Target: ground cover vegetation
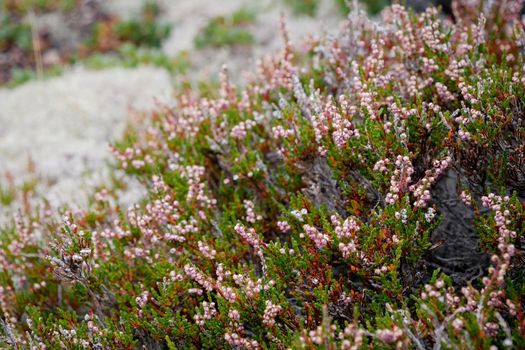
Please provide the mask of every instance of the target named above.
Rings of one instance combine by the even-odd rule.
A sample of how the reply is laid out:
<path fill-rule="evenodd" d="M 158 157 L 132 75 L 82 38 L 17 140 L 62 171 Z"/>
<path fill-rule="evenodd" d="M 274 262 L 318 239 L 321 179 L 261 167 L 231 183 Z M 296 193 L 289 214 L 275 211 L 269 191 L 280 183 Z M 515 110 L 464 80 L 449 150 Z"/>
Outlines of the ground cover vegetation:
<path fill-rule="evenodd" d="M 112 148 L 120 168 L 143 183 L 150 193 L 143 201 L 128 208 L 118 207 L 113 188 L 102 188 L 94 194 L 89 208 L 73 212 L 63 210 L 60 221 L 45 207 L 25 206 L 0 236 L 0 323 L 2 347 L 18 349 L 301 349 L 525 349 L 524 203 L 525 199 L 525 125 L 524 24 L 520 17 L 521 1 L 483 3 L 454 1 L 454 21 L 432 7 L 417 15 L 396 4 L 383 10 L 380 23 L 354 10 L 339 35 L 313 40 L 296 47 L 288 38 L 283 19 L 283 51 L 261 59 L 249 82 L 241 87 L 231 83 L 226 66 L 220 73 L 219 84 L 180 87 L 175 105 L 162 107 L 132 128 Z M 16 195 L 1 190 L 5 199 Z"/>

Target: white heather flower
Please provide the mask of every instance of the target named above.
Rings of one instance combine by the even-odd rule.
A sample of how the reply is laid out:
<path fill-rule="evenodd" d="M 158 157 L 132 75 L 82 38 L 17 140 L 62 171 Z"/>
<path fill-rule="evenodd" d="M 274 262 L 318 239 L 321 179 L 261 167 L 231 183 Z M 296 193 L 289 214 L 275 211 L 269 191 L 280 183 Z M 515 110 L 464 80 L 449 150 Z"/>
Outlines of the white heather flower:
<path fill-rule="evenodd" d="M 430 207 L 425 214 L 425 219 L 427 222 L 431 222 L 434 219 L 435 215 L 435 210 L 431 207 Z"/>
<path fill-rule="evenodd" d="M 303 222 L 303 216 L 307 214 L 309 212 L 304 208 L 300 210 L 293 210 L 292 209 L 291 214 L 295 217 L 301 222 Z"/>

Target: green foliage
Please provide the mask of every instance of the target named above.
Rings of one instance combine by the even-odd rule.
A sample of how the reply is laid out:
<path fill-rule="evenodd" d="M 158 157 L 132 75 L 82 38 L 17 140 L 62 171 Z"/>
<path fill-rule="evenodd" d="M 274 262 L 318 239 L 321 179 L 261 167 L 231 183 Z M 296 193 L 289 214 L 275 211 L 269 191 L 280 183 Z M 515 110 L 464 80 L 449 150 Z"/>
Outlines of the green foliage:
<path fill-rule="evenodd" d="M 8 14 L 0 13 L 0 52 L 1 52 L 15 46 L 27 52 L 32 52 L 32 41 L 31 28 L 29 25 L 21 23 L 15 20 L 10 16 Z"/>
<path fill-rule="evenodd" d="M 316 13 L 319 6 L 319 0 L 285 0 L 286 4 L 291 7 L 294 12 L 298 14 L 311 16 L 315 16 Z"/>
<path fill-rule="evenodd" d="M 91 68 L 97 69 L 101 69 L 118 66 L 130 68 L 136 67 L 140 65 L 151 65 L 164 68 L 173 74 L 182 74 L 187 71 L 191 64 L 190 57 L 188 52 L 181 52 L 175 57 L 169 57 L 160 50 L 136 47 L 132 44 L 123 44 L 118 50 L 117 54 L 94 54 L 80 61 Z"/>
<path fill-rule="evenodd" d="M 159 6 L 154 2 L 149 2 L 144 4 L 142 18 L 135 20 L 117 22 L 115 26 L 115 31 L 119 40 L 122 41 L 131 43 L 137 46 L 142 46 L 159 48 L 164 40 L 169 37 L 171 30 L 171 26 L 167 24 L 163 24 L 159 23 L 157 17 L 160 12 Z"/>
<path fill-rule="evenodd" d="M 251 33 L 244 28 L 255 21 L 255 14 L 247 9 L 239 9 L 231 15 L 227 17 L 220 16 L 211 19 L 206 26 L 201 29 L 194 39 L 195 46 L 198 48 L 231 46 L 238 45 L 249 45 L 254 42 L 254 38 Z"/>
<path fill-rule="evenodd" d="M 389 5 L 390 5 L 391 1 L 387 0 L 361 0 L 361 1 L 365 6 L 367 10 L 367 12 L 371 14 L 372 15 L 378 15 L 383 9 Z"/>
<path fill-rule="evenodd" d="M 347 0 L 335 0 L 336 4 L 340 10 L 344 15 L 348 15 L 348 14 L 350 11 L 349 4 Z"/>

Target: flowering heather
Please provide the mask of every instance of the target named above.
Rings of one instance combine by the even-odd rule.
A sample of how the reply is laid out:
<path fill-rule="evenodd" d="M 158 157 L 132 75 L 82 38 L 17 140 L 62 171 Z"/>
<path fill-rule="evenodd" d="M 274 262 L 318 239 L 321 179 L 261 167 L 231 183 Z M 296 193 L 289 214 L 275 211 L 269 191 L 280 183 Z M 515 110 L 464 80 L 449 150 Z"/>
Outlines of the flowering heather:
<path fill-rule="evenodd" d="M 351 11 L 339 35 L 306 42 L 303 52 L 292 45 L 283 24 L 284 49 L 280 54 L 263 58 L 248 84 L 241 88 L 230 81 L 226 67 L 220 72 L 220 84 L 180 90 L 176 104 L 159 109 L 112 147 L 120 167 L 148 187 L 146 199 L 126 209 L 118 207 L 112 189 L 96 193 L 89 209 L 64 213 L 62 222 L 54 222 L 50 215 L 27 208 L 0 236 L 0 343 L 3 348 L 33 349 L 525 349 L 525 61 L 525 34 L 520 1 L 495 2 L 457 1 L 453 4 L 454 20 L 446 18 L 432 7 L 417 15 L 398 5 L 384 9 L 380 22 L 372 22 L 362 13 Z"/>

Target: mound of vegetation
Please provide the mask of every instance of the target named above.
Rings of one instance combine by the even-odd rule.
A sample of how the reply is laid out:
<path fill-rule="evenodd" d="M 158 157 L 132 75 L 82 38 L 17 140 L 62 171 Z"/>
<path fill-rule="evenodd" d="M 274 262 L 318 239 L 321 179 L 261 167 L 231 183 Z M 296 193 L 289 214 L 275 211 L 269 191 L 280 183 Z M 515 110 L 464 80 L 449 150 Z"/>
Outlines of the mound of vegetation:
<path fill-rule="evenodd" d="M 486 9 L 472 1 L 454 3 L 454 23 L 431 8 L 416 16 L 397 4 L 384 10 L 380 24 L 369 21 L 366 16 L 353 11 L 340 35 L 311 42 L 307 53 L 298 52 L 289 41 L 283 24 L 284 50 L 278 55 L 262 59 L 252 80 L 241 88 L 230 82 L 226 68 L 221 72 L 219 84 L 181 90 L 176 104 L 155 112 L 113 147 L 119 166 L 148 187 L 149 197 L 129 208 L 118 208 L 111 187 L 95 193 L 90 209 L 63 214 L 63 222 L 57 223 L 47 209 L 22 211 L 13 225 L 2 232 L 0 255 L 0 324 L 3 334 L 1 346 L 18 349 L 297 349 L 490 349 L 525 348 L 524 202 L 525 196 L 525 126 L 524 23 L 519 19 L 520 2 L 491 2 Z"/>
<path fill-rule="evenodd" d="M 141 14 L 135 19 L 123 20 L 104 12 L 101 1 L 83 0 L 1 0 L 0 5 L 0 85 L 18 85 L 38 76 L 59 74 L 63 66 L 81 61 L 107 60 L 118 61 L 127 66 L 134 65 L 137 59 L 142 63 L 151 63 L 171 69 L 173 65 L 159 50 L 163 41 L 167 39 L 171 31 L 171 26 L 160 22 L 159 18 L 161 10 L 157 3 L 149 1 L 144 2 Z M 57 30 L 57 26 L 63 26 L 63 30 Z"/>

